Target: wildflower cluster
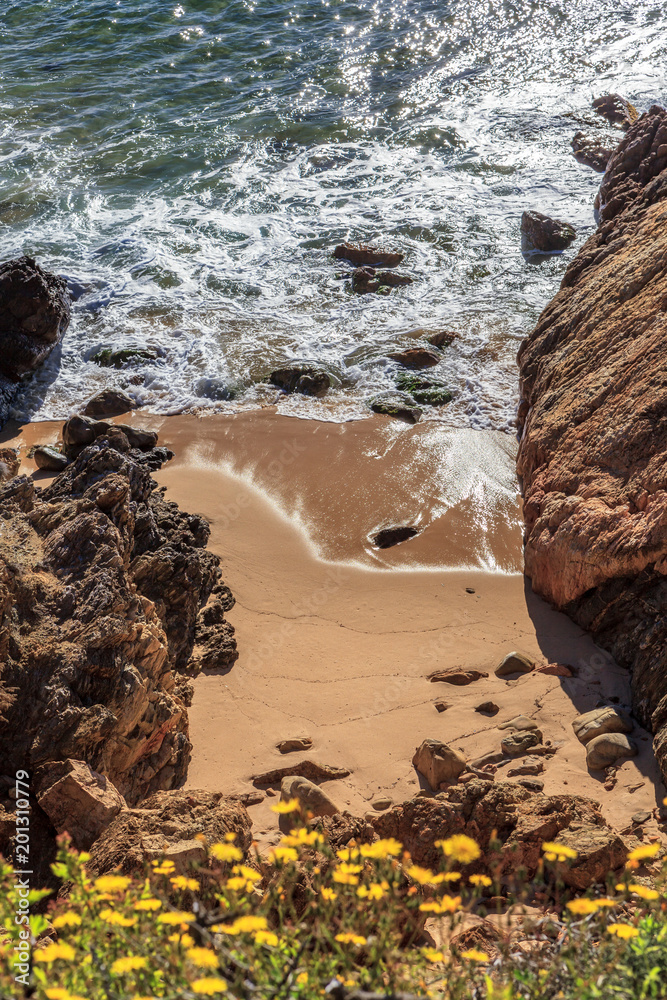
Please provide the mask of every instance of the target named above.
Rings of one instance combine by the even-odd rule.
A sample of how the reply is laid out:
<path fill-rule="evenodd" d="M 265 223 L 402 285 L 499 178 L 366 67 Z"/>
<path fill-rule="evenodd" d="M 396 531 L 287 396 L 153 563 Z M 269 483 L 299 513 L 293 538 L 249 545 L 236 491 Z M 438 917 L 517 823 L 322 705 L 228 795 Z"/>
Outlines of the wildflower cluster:
<path fill-rule="evenodd" d="M 45 914 L 32 917 L 33 967 L 31 993 L 37 1000 L 97 1000 L 107 996 L 132 1000 L 210 996 L 269 998 L 281 994 L 297 1000 L 320 1000 L 328 983 L 389 994 L 401 991 L 458 1000 L 474 995 L 482 1000 L 498 1000 L 600 997 L 604 986 L 613 997 L 660 997 L 659 984 L 667 981 L 667 903 L 662 880 L 641 875 L 641 866 L 656 861 L 660 845 L 642 846 L 629 854 L 623 879 L 608 883 L 607 891 L 560 901 L 562 867 L 576 862 L 577 851 L 563 843 L 544 842 L 537 878 L 523 887 L 523 899 L 550 893 L 549 915 L 559 933 L 534 932 L 534 952 L 514 948 L 509 921 L 503 937 L 503 914 L 511 903 L 498 871 L 483 871 L 481 847 L 467 835 L 439 839 L 426 864 L 415 861 L 395 838 L 332 848 L 321 830 L 298 822 L 264 860 L 255 852 L 247 857 L 230 833 L 224 842 L 207 845 L 207 863 L 183 871 L 167 858 L 154 860 L 139 877 L 113 873 L 94 877 L 89 870 L 89 856 L 62 843 L 54 872 L 68 887 L 61 900 L 50 903 Z M 0 943 L 0 962 L 13 946 L 10 868 L 0 868 L 0 921 L 5 931 Z M 494 914 L 499 933 L 487 943 L 461 933 L 483 914 Z M 0 971 L 0 996 L 13 987 L 8 965 Z M 633 982 L 640 977 L 644 993 L 616 989 L 613 984 Z M 275 811 L 298 818 L 298 803 L 279 803 Z"/>

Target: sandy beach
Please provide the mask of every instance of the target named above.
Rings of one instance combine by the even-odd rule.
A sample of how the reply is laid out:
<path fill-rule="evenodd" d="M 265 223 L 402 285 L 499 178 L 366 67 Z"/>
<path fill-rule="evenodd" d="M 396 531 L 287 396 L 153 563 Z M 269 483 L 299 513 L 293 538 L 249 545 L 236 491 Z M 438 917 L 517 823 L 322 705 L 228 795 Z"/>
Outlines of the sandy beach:
<path fill-rule="evenodd" d="M 635 727 L 639 756 L 620 765 L 614 790 L 603 788 L 604 775 L 587 771 L 584 748 L 572 734 L 572 718 L 611 699 L 630 707 L 629 677 L 583 631 L 534 595 L 521 572 L 520 506 L 513 474 L 514 441 L 501 434 L 453 430 L 426 424 L 412 427 L 381 417 L 341 425 L 278 416 L 268 409 L 234 415 L 158 417 L 136 412 L 117 419 L 157 429 L 176 457 L 154 476 L 181 508 L 203 514 L 211 523 L 210 547 L 222 558 L 223 576 L 237 600 L 228 617 L 235 629 L 240 657 L 230 670 L 207 672 L 196 678 L 189 733 L 194 748 L 187 786 L 235 793 L 253 791 L 252 776 L 305 758 L 350 770 L 350 777 L 325 783 L 326 790 L 340 807 L 362 815 L 382 796 L 398 802 L 418 792 L 420 780 L 410 761 L 416 747 L 427 737 L 444 740 L 472 759 L 499 748 L 502 731 L 496 727 L 519 713 L 534 719 L 556 752 L 544 760 L 544 791 L 586 795 L 601 801 L 606 818 L 622 831 L 641 810 L 653 810 L 663 795 L 648 733 Z M 507 682 L 492 673 L 501 659 L 516 649 L 543 663 L 564 663 L 576 668 L 575 678 L 561 678 L 537 672 Z M 4 430 L 4 443 L 22 448 L 23 472 L 35 469 L 25 454 L 30 444 L 56 442 L 61 424 L 35 423 Z M 390 523 L 417 524 L 422 530 L 417 537 L 387 550 L 374 549 L 369 536 Z M 258 843 L 275 841 L 277 825 L 271 794 L 250 809 Z M 448 666 L 474 667 L 490 675 L 464 688 L 427 680 L 431 671 Z M 312 750 L 282 756 L 275 747 L 280 740 L 302 736 L 313 738 Z M 499 706 L 495 717 L 475 710 L 488 700 Z M 653 818 L 643 828 L 658 834 Z M 441 713 L 434 706 L 439 700 L 450 706 Z"/>

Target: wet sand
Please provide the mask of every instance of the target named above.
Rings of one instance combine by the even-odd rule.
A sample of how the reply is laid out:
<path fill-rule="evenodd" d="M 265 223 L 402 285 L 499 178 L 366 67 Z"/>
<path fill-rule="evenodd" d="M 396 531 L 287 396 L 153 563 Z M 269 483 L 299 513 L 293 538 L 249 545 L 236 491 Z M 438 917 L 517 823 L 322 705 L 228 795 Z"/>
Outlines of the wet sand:
<path fill-rule="evenodd" d="M 250 792 L 252 775 L 306 758 L 348 769 L 351 776 L 324 785 L 338 805 L 360 815 L 381 795 L 399 802 L 420 789 L 410 758 L 425 737 L 444 739 L 473 759 L 500 746 L 500 723 L 520 713 L 534 718 L 557 751 L 544 765 L 545 791 L 588 795 L 600 801 L 608 819 L 621 830 L 630 827 L 633 813 L 654 807 L 662 796 L 648 732 L 635 728 L 640 755 L 620 766 L 615 790 L 604 790 L 604 775 L 588 773 L 583 746 L 573 736 L 572 718 L 613 697 L 630 706 L 629 677 L 574 624 L 533 595 L 521 572 L 520 510 L 513 470 L 513 442 L 504 435 L 401 424 L 383 416 L 341 425 L 285 417 L 268 410 L 235 415 L 159 417 L 135 413 L 119 419 L 156 428 L 176 456 L 155 477 L 184 509 L 205 515 L 211 523 L 211 548 L 221 556 L 223 576 L 237 599 L 228 617 L 236 629 L 240 657 L 230 670 L 209 672 L 196 679 L 189 732 L 194 749 L 188 784 L 229 793 Z M 492 672 L 504 655 L 518 648 L 540 661 L 574 665 L 579 675 L 569 680 L 535 673 L 507 682 Z M 422 530 L 418 537 L 387 550 L 374 549 L 368 535 L 390 523 L 416 523 Z M 427 674 L 447 666 L 475 666 L 490 676 L 463 688 L 428 681 Z M 274 840 L 278 823 L 269 798 L 250 809 L 258 841 Z M 13 443 L 54 442 L 61 424 L 34 424 L 23 427 Z M 311 736 L 312 751 L 281 756 L 275 745 L 280 739 Z M 492 699 L 500 708 L 494 718 L 476 712 L 475 707 Z M 451 706 L 440 714 L 434 704 L 441 699 Z M 653 820 L 643 828 L 657 835 Z"/>

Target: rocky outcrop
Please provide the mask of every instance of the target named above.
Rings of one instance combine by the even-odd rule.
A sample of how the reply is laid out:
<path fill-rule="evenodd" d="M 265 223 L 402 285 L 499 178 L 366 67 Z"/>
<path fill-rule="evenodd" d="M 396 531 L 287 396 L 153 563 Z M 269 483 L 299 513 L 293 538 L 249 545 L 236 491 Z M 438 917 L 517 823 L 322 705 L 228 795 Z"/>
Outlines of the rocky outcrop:
<path fill-rule="evenodd" d="M 21 382 L 29 377 L 45 360 L 64 335 L 70 320 L 70 297 L 65 280 L 42 269 L 32 258 L 26 256 L 0 264 L 0 427 L 6 421 L 9 406 Z"/>
<path fill-rule="evenodd" d="M 206 858 L 206 845 L 223 842 L 226 834 L 235 834 L 234 844 L 245 853 L 251 846 L 251 823 L 245 807 L 239 802 L 222 798 L 222 794 L 200 790 L 157 792 L 142 802 L 140 808 L 126 809 L 118 814 L 95 843 L 91 851 L 91 867 L 99 874 L 118 869 L 127 874 L 141 870 L 151 860 L 163 857 L 173 861 L 177 870 L 183 872 L 193 863 L 202 864 Z"/>
<path fill-rule="evenodd" d="M 542 856 L 542 842 L 555 840 L 576 850 L 579 855 L 571 864 L 562 868 L 561 876 L 566 885 L 580 890 L 605 879 L 608 873 L 623 865 L 627 856 L 627 848 L 619 835 L 608 826 L 597 803 L 583 797 L 564 795 L 550 796 L 530 791 L 517 783 L 507 782 L 494 783 L 475 779 L 466 784 L 453 786 L 434 798 L 417 797 L 400 804 L 372 820 L 372 824 L 379 837 L 396 837 L 410 853 L 415 863 L 437 870 L 443 858 L 435 842 L 456 834 L 465 834 L 475 840 L 481 848 L 482 857 L 465 871 L 493 871 L 505 885 L 511 886 L 518 869 L 525 869 L 528 879 L 535 875 Z"/>
<path fill-rule="evenodd" d="M 188 677 L 199 609 L 206 603 L 219 577 L 219 558 L 207 550 L 208 522 L 166 501 L 125 435 L 117 427 L 87 445 L 50 486 L 40 490 L 28 476 L 18 476 L 0 488 L 0 696 L 3 708 L 0 724 L 0 759 L 9 774 L 20 767 L 34 774 L 50 761 L 80 760 L 110 781 L 131 806 L 153 791 L 176 786 L 185 776 L 190 755 L 186 704 L 191 686 Z"/>
<path fill-rule="evenodd" d="M 654 105 L 628 130 L 610 160 L 599 193 L 600 226 L 567 269 L 559 292 L 542 314 L 533 333 L 523 342 L 519 354 L 523 398 L 518 468 L 524 492 L 525 567 L 534 589 L 588 630 L 622 664 L 632 668 L 635 715 L 655 733 L 655 750 L 667 777 L 667 417 L 667 110 Z"/>

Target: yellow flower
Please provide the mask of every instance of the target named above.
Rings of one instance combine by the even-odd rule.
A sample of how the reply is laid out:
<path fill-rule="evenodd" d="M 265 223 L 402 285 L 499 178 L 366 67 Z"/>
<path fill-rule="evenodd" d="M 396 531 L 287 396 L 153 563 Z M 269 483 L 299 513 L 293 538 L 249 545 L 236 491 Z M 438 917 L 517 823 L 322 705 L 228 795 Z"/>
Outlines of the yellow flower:
<path fill-rule="evenodd" d="M 112 874 L 102 876 L 96 879 L 93 884 L 95 888 L 100 892 L 108 892 L 115 893 L 124 891 L 130 884 L 131 880 L 126 877 Z"/>
<path fill-rule="evenodd" d="M 195 965 L 202 968 L 217 968 L 219 963 L 216 954 L 212 951 L 203 947 L 191 947 L 186 951 L 186 955 L 190 962 Z"/>
<path fill-rule="evenodd" d="M 641 861 L 653 858 L 660 852 L 661 847 L 660 843 L 656 843 L 641 846 L 628 853 L 628 861 Z"/>
<path fill-rule="evenodd" d="M 194 993 L 202 995 L 212 995 L 226 991 L 227 985 L 223 979 L 215 977 L 205 977 L 193 981 L 190 985 Z"/>
<path fill-rule="evenodd" d="M 159 899 L 153 898 L 145 898 L 137 901 L 134 906 L 134 909 L 140 911 L 154 911 L 159 909 L 162 907 L 162 903 Z"/>
<path fill-rule="evenodd" d="M 393 856 L 400 857 L 403 851 L 403 845 L 397 840 L 393 838 L 389 838 L 379 840 L 372 844 L 364 844 L 358 849 L 363 857 L 381 860 L 386 859 Z"/>
<path fill-rule="evenodd" d="M 69 1000 L 69 994 L 68 990 L 61 988 L 54 988 L 45 990 L 45 993 L 48 999 L 49 1000 Z"/>
<path fill-rule="evenodd" d="M 154 860 L 151 863 L 154 869 L 160 868 L 171 871 L 175 870 L 175 864 L 172 860 L 165 859 L 161 861 Z"/>
<path fill-rule="evenodd" d="M 594 901 L 597 909 L 611 908 L 617 905 L 617 901 L 609 898 L 601 898 Z"/>
<path fill-rule="evenodd" d="M 300 811 L 300 804 L 298 798 L 293 798 L 287 801 L 282 801 L 270 807 L 273 812 L 283 815 L 291 813 L 296 811 Z"/>
<path fill-rule="evenodd" d="M 233 924 L 216 924 L 211 927 L 211 931 L 214 933 L 223 933 L 229 935 L 234 935 L 239 933 Z"/>
<path fill-rule="evenodd" d="M 643 899 L 649 901 L 653 901 L 660 898 L 660 893 L 653 889 L 648 888 L 640 884 L 635 883 L 628 885 L 628 889 Z"/>
<path fill-rule="evenodd" d="M 323 898 L 327 901 L 334 901 L 337 897 L 337 893 L 333 890 L 324 886 L 320 891 Z"/>
<path fill-rule="evenodd" d="M 429 869 L 427 869 L 414 865 L 406 869 L 406 874 L 414 881 L 421 885 L 436 884 L 442 880 Z"/>
<path fill-rule="evenodd" d="M 156 875 L 168 875 L 172 874 L 175 870 L 175 866 L 173 862 L 169 861 L 165 861 L 161 864 L 153 862 L 154 867 L 153 872 Z"/>
<path fill-rule="evenodd" d="M 161 924 L 172 925 L 177 925 L 183 923 L 189 923 L 195 920 L 194 914 L 182 911 L 174 911 L 161 914 L 157 917 L 157 922 Z"/>
<path fill-rule="evenodd" d="M 367 887 L 362 886 L 357 889 L 357 895 L 361 898 L 368 898 L 374 900 L 382 899 L 386 893 L 385 889 L 380 884 L 374 883 Z"/>
<path fill-rule="evenodd" d="M 635 937 L 639 935 L 639 930 L 636 928 L 626 924 L 616 923 L 608 925 L 607 930 L 610 933 L 623 939 L 627 939 Z"/>
<path fill-rule="evenodd" d="M 615 886 L 616 891 L 621 892 L 626 890 L 627 888 L 626 884 L 622 883 L 617 883 Z"/>
<path fill-rule="evenodd" d="M 52 943 L 34 952 L 34 961 L 39 962 L 50 963 L 54 961 L 61 960 L 72 961 L 75 957 L 75 951 L 69 944 L 61 942 L 62 943 Z"/>
<path fill-rule="evenodd" d="M 128 956 L 114 961 L 111 966 L 111 972 L 118 975 L 145 968 L 147 964 L 147 959 L 139 956 Z"/>
<path fill-rule="evenodd" d="M 492 879 L 485 875 L 481 874 L 477 874 L 469 876 L 469 881 L 472 885 L 477 886 L 481 886 L 488 887 L 492 885 Z"/>
<path fill-rule="evenodd" d="M 461 879 L 461 873 L 453 871 L 451 872 L 444 873 L 442 879 L 444 882 L 457 881 Z"/>
<path fill-rule="evenodd" d="M 242 861 L 243 857 L 242 851 L 234 845 L 227 843 L 216 843 L 211 846 L 210 851 L 211 856 L 217 860 L 225 863 Z"/>
<path fill-rule="evenodd" d="M 476 860 L 482 855 L 479 847 L 473 839 L 462 834 L 452 836 L 444 840 L 436 841 L 436 846 L 440 847 L 445 855 L 452 858 L 459 863 L 466 864 Z"/>
<path fill-rule="evenodd" d="M 318 831 L 314 830 L 310 831 L 303 827 L 298 829 L 294 829 L 290 831 L 290 835 L 282 838 L 280 842 L 282 846 L 294 847 L 305 846 L 317 846 L 323 843 L 324 838 Z"/>
<path fill-rule="evenodd" d="M 484 952 L 473 948 L 461 953 L 461 957 L 467 960 L 481 963 L 489 961 L 489 956 Z"/>
<path fill-rule="evenodd" d="M 556 861 L 561 863 L 567 860 L 574 860 L 578 856 L 578 852 L 572 848 L 555 842 L 543 842 L 542 847 L 546 860 L 553 862 Z"/>
<path fill-rule="evenodd" d="M 233 923 L 239 933 L 250 933 L 261 930 L 266 930 L 268 925 L 266 918 L 261 916 L 248 915 L 237 918 Z"/>
<path fill-rule="evenodd" d="M 462 896 L 451 896 L 446 894 L 438 901 L 428 901 L 420 905 L 419 909 L 423 912 L 430 912 L 441 915 L 447 913 L 453 913 L 457 911 L 462 903 Z"/>
<path fill-rule="evenodd" d="M 360 849 L 356 847 L 348 848 L 350 847 L 337 850 L 336 854 L 340 861 L 349 862 L 354 861 L 358 859 L 360 854 Z"/>
<path fill-rule="evenodd" d="M 568 909 L 572 914 L 579 915 L 587 915 L 597 911 L 598 907 L 595 901 L 587 898 L 581 898 L 570 901 L 566 904 Z"/>
<path fill-rule="evenodd" d="M 295 862 L 298 858 L 298 853 L 294 848 L 288 847 L 275 847 L 270 853 L 269 858 L 274 863 L 279 862 L 284 863 Z"/>
<path fill-rule="evenodd" d="M 244 865 L 237 865 L 232 868 L 233 875 L 241 876 L 247 880 L 253 882 L 261 880 L 262 876 L 255 870 Z"/>
<path fill-rule="evenodd" d="M 250 891 L 254 888 L 252 882 L 241 877 L 232 877 L 227 880 L 225 884 L 228 889 L 235 892 L 241 892 Z"/>
<path fill-rule="evenodd" d="M 188 948 L 194 946 L 195 943 L 193 938 L 188 934 L 175 933 L 170 935 L 169 935 L 167 939 L 170 943 L 179 944 L 184 948 Z"/>
<path fill-rule="evenodd" d="M 429 947 L 424 947 L 420 950 L 428 962 L 439 962 L 444 961 L 445 957 L 443 952 Z"/>
<path fill-rule="evenodd" d="M 366 938 L 362 936 L 347 932 L 348 933 L 340 933 L 336 935 L 335 940 L 341 943 L 348 944 L 354 944 L 360 946 L 366 944 Z"/>
<path fill-rule="evenodd" d="M 278 945 L 279 941 L 278 936 L 273 932 L 266 930 L 260 930 L 255 935 L 255 942 L 258 944 L 262 944 L 274 947 Z"/>
<path fill-rule="evenodd" d="M 297 975 L 296 980 L 296 984 L 301 986 L 307 984 L 309 980 L 308 972 L 302 972 Z"/>
<path fill-rule="evenodd" d="M 200 888 L 200 883 L 195 879 L 182 876 L 171 877 L 170 881 L 173 886 L 178 889 L 196 891 Z"/>
<path fill-rule="evenodd" d="M 53 923 L 54 928 L 58 929 L 70 926 L 79 926 L 82 922 L 81 917 L 73 911 L 67 911 L 54 918 Z"/>
<path fill-rule="evenodd" d="M 117 926 L 126 927 L 133 927 L 137 922 L 137 918 L 125 917 L 123 914 L 108 908 L 101 911 L 100 918 L 107 923 Z"/>

